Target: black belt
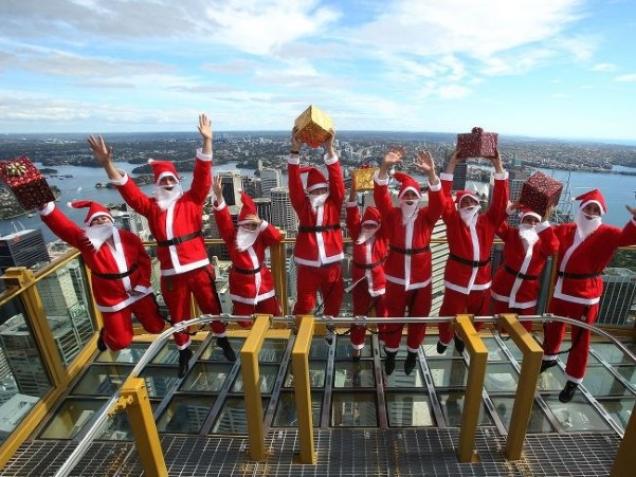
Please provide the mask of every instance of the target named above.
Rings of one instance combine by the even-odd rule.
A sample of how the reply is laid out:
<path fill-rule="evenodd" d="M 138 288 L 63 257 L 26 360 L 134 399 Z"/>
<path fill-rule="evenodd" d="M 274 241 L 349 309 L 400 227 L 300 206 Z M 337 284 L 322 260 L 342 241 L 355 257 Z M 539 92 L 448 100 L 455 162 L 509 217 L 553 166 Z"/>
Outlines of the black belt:
<path fill-rule="evenodd" d="M 595 278 L 601 275 L 601 273 L 596 273 L 582 274 L 563 272 L 559 271 L 557 276 L 562 277 L 568 279 L 584 279 Z"/>
<path fill-rule="evenodd" d="M 233 265 L 232 270 L 242 274 L 248 274 L 248 275 L 252 274 L 256 274 L 260 272 L 261 268 L 260 264 L 259 267 L 255 269 L 246 269 L 237 267 Z"/>
<path fill-rule="evenodd" d="M 430 246 L 426 246 L 421 248 L 415 248 L 405 249 L 391 245 L 390 246 L 390 250 L 405 255 L 413 255 L 423 253 L 430 251 Z"/>
<path fill-rule="evenodd" d="M 515 270 L 507 265 L 503 266 L 507 272 L 515 276 L 516 277 L 521 278 L 525 280 L 536 280 L 540 277 L 533 275 L 524 274 Z"/>
<path fill-rule="evenodd" d="M 169 240 L 157 241 L 158 246 L 166 247 L 180 244 L 187 241 L 194 239 L 198 237 L 202 237 L 203 235 L 202 231 L 197 231 L 192 233 L 177 237 L 175 237 Z"/>
<path fill-rule="evenodd" d="M 127 272 L 108 274 L 110 273 L 105 273 L 91 272 L 96 276 L 104 279 L 108 279 L 112 280 L 121 279 L 130 275 L 138 268 L 138 264 L 133 264 Z"/>
<path fill-rule="evenodd" d="M 470 266 L 474 268 L 482 267 L 488 265 L 490 261 L 490 256 L 488 259 L 481 261 L 475 261 L 466 259 L 450 253 L 449 258 L 457 262 Z"/>
<path fill-rule="evenodd" d="M 369 264 L 364 264 L 353 261 L 353 265 L 358 268 L 371 270 L 378 266 L 382 265 L 384 262 L 384 260 L 380 260 Z"/>
<path fill-rule="evenodd" d="M 314 226 L 299 226 L 299 232 L 306 233 L 322 232 L 330 230 L 339 230 L 340 228 L 340 224 L 330 224 L 332 225 Z"/>

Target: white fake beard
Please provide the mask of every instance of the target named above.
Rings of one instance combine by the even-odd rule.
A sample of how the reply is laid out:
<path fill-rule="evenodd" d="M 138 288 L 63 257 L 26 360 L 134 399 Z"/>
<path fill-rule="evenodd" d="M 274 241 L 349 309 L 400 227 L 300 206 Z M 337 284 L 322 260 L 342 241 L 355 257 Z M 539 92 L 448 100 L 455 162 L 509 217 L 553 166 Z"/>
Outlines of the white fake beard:
<path fill-rule="evenodd" d="M 180 183 L 173 185 L 171 190 L 166 189 L 162 186 L 156 185 L 154 187 L 154 196 L 157 201 L 158 206 L 163 210 L 165 210 L 174 202 L 178 199 L 183 195 L 183 191 Z"/>
<path fill-rule="evenodd" d="M 242 252 L 246 250 L 253 245 L 259 233 L 258 229 L 253 231 L 245 229 L 239 226 L 238 228 L 235 242 L 238 250 Z"/>
<path fill-rule="evenodd" d="M 417 200 L 412 201 L 400 200 L 400 207 L 402 214 L 402 224 L 405 225 L 411 220 L 412 220 L 417 213 L 419 206 L 419 204 Z M 410 204 L 407 202 L 413 202 Z"/>
<path fill-rule="evenodd" d="M 96 250 L 99 250 L 102 245 L 113 235 L 114 231 L 114 226 L 111 224 L 100 224 L 87 227 L 85 231 L 86 236 Z"/>
<path fill-rule="evenodd" d="M 323 193 L 325 194 L 314 195 L 310 195 L 309 197 L 311 204 L 311 205 L 314 210 L 321 206 L 323 206 L 327 199 L 329 195 L 328 193 Z"/>
<path fill-rule="evenodd" d="M 468 226 L 473 224 L 478 213 L 480 209 L 480 207 L 476 205 L 468 207 L 460 208 L 459 210 L 460 216 L 463 222 Z"/>
<path fill-rule="evenodd" d="M 356 239 L 355 243 L 357 244 L 361 244 L 365 243 L 372 238 L 373 238 L 376 233 L 378 229 L 378 228 L 371 229 L 373 230 L 362 229 L 358 238 Z"/>
<path fill-rule="evenodd" d="M 597 216 L 592 219 L 588 219 L 584 213 L 580 210 L 579 210 L 575 219 L 575 222 L 577 226 L 577 232 L 580 238 L 584 239 L 589 235 L 598 229 L 598 228 L 602 223 L 602 218 L 599 216 Z"/>
<path fill-rule="evenodd" d="M 536 230 L 536 226 L 528 224 L 519 224 L 519 236 L 529 249 L 539 240 L 538 232 L 537 234 Z"/>

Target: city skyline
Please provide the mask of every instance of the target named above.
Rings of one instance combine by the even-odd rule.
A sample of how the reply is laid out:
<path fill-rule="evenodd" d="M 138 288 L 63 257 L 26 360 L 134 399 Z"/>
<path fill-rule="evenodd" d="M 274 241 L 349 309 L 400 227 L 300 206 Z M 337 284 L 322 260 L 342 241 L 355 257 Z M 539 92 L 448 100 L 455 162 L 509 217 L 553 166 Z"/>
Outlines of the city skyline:
<path fill-rule="evenodd" d="M 191 131 L 198 111 L 208 111 L 217 131 L 286 130 L 308 104 L 317 104 L 329 113 L 339 130 L 464 132 L 476 124 L 504 135 L 633 143 L 636 139 L 631 113 L 636 107 L 636 61 L 631 53 L 636 5 L 627 1 L 570 0 L 505 2 L 464 0 L 420 2 L 405 0 L 382 4 L 362 1 L 254 2 L 188 0 L 181 3 L 141 1 L 56 0 L 35 6 L 29 1 L 0 5 L 4 21 L 0 29 L 0 133 L 56 132 Z"/>

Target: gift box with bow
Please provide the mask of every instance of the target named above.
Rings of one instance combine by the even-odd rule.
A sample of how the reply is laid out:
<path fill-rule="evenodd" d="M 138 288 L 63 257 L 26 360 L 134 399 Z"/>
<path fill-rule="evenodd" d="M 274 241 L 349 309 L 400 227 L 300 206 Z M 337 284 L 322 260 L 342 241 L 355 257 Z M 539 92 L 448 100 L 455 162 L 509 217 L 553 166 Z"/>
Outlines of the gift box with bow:
<path fill-rule="evenodd" d="M 333 129 L 333 121 L 328 115 L 315 106 L 311 105 L 295 120 L 296 136 L 299 140 L 313 148 L 319 147 L 328 139 L 331 134 L 330 130 Z"/>
<path fill-rule="evenodd" d="M 463 159 L 477 157 L 491 158 L 496 157 L 498 138 L 498 134 L 491 132 L 484 132 L 482 128 L 474 127 L 470 133 L 462 133 L 457 135 L 457 155 L 458 159 Z"/>
<path fill-rule="evenodd" d="M 562 183 L 538 171 L 537 171 L 523 183 L 519 203 L 539 213 L 544 219 L 548 219 L 547 215 L 552 207 L 558 204 L 563 187 Z"/>
<path fill-rule="evenodd" d="M 16 197 L 21 206 L 26 210 L 34 209 L 42 206 L 47 203 L 55 200 L 53 193 L 45 179 L 35 166 L 31 162 L 26 155 L 18 158 L 6 161 L 0 161 L 0 177 L 11 190 Z"/>
<path fill-rule="evenodd" d="M 368 191 L 373 190 L 374 186 L 374 182 L 373 180 L 374 174 L 378 171 L 378 167 L 365 166 L 357 168 L 352 171 L 353 187 L 357 192 L 364 191 Z"/>

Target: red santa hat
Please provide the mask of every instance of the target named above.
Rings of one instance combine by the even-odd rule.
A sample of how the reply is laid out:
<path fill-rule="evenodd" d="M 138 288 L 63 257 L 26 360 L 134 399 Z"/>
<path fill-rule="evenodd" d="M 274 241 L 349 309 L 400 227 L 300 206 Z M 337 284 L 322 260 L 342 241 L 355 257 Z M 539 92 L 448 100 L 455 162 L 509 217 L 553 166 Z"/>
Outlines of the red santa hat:
<path fill-rule="evenodd" d="M 242 207 L 239 214 L 238 219 L 238 225 L 253 223 L 253 219 L 248 219 L 248 216 L 253 215 L 258 215 L 256 206 L 251 197 L 245 192 L 241 192 Z"/>
<path fill-rule="evenodd" d="M 521 206 L 519 210 L 520 221 L 523 221 L 525 217 L 530 216 L 530 217 L 534 217 L 539 221 L 543 220 L 541 215 L 530 208 L 525 206 Z"/>
<path fill-rule="evenodd" d="M 111 221 L 114 221 L 109 211 L 106 207 L 101 204 L 97 202 L 85 200 L 75 200 L 68 203 L 69 206 L 73 208 L 87 208 L 89 209 L 85 218 L 84 221 L 87 225 L 91 224 L 92 220 L 100 216 L 104 216 L 109 217 Z"/>
<path fill-rule="evenodd" d="M 364 211 L 361 223 L 362 226 L 369 224 L 373 224 L 379 226 L 381 222 L 381 215 L 379 209 L 372 206 L 368 206 Z"/>
<path fill-rule="evenodd" d="M 306 191 L 309 192 L 316 189 L 323 188 L 327 188 L 328 184 L 327 180 L 320 170 L 312 166 L 304 166 L 300 167 L 300 174 L 306 173 L 308 174 L 306 187 Z"/>
<path fill-rule="evenodd" d="M 457 204 L 461 204 L 462 199 L 466 197 L 469 197 L 473 199 L 479 204 L 480 200 L 478 196 L 477 196 L 475 192 L 468 190 L 460 190 L 456 192 L 455 203 Z"/>
<path fill-rule="evenodd" d="M 582 209 L 589 204 L 594 203 L 598 205 L 601 211 L 601 216 L 607 212 L 607 207 L 604 196 L 602 194 L 599 189 L 593 189 L 575 198 L 575 200 L 581 201 L 579 207 L 582 211 Z"/>
<path fill-rule="evenodd" d="M 398 199 L 402 199 L 403 195 L 408 191 L 414 192 L 419 199 L 421 196 L 420 185 L 417 181 L 407 174 L 400 172 L 394 172 L 393 177 L 401 183 L 400 192 L 399 190 Z"/>
<path fill-rule="evenodd" d="M 155 181 L 155 184 L 158 184 L 161 179 L 168 176 L 172 176 L 177 182 L 179 179 L 176 168 L 173 162 L 161 160 L 149 159 L 148 162 L 152 169 Z"/>

